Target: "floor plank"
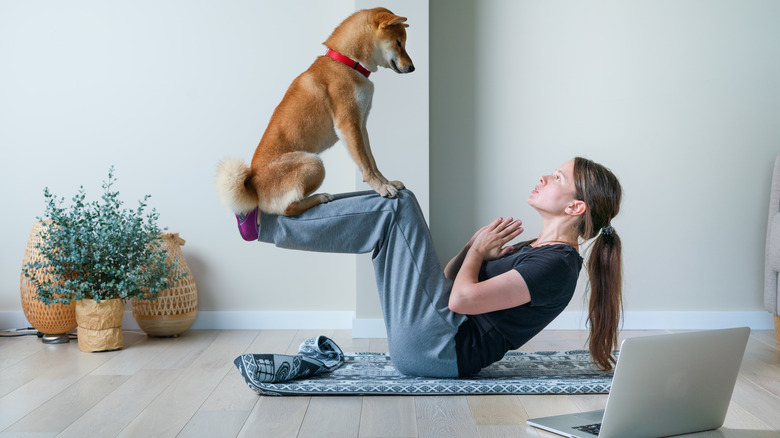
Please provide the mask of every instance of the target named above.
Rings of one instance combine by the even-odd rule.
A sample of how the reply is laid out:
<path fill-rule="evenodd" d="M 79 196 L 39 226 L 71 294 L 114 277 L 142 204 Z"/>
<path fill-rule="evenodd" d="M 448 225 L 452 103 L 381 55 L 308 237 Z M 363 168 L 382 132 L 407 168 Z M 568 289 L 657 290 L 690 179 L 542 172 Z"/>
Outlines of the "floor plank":
<path fill-rule="evenodd" d="M 226 438 L 235 437 L 240 431 L 249 415 L 249 411 L 209 411 L 199 410 L 176 437 L 181 438 Z"/>
<path fill-rule="evenodd" d="M 310 397 L 273 397 L 268 396 L 260 398 L 238 435 L 239 438 L 261 437 L 294 438 L 298 436 L 298 432 L 308 409 Z"/>
<path fill-rule="evenodd" d="M 487 396 L 468 396 L 467 401 L 473 418 L 476 425 L 481 426 L 491 425 L 514 426 L 524 424 L 528 416 L 520 400 L 517 396 L 485 395 Z"/>
<path fill-rule="evenodd" d="M 558 395 L 554 396 L 542 395 L 521 395 L 516 397 L 518 397 L 523 407 L 529 418 L 533 418 L 549 416 L 566 414 L 580 411 L 577 407 L 573 396 L 567 395 Z"/>
<path fill-rule="evenodd" d="M 477 430 L 465 396 L 423 396 L 415 398 L 418 429 L 420 436 L 472 437 L 477 436 Z"/>
<path fill-rule="evenodd" d="M 47 346 L 41 342 L 29 342 L 32 338 L 29 336 L 21 336 L 19 337 L 5 337 L 0 340 L 0 372 L 33 354 L 37 353 Z"/>
<path fill-rule="evenodd" d="M 233 366 L 232 359 L 243 352 L 256 336 L 256 333 L 249 331 L 225 331 L 219 333 L 212 343 L 186 367 L 170 385 L 137 417 L 117 436 L 124 437 L 154 436 L 159 437 L 175 437 L 195 414 L 214 389 Z"/>
<path fill-rule="evenodd" d="M 0 431 L 5 429 L 54 397 L 118 353 L 119 352 L 87 353 L 81 352 L 75 343 L 60 345 L 50 345 L 39 353 L 35 354 L 5 370 L 0 378 L 0 385 L 5 393 L 0 399 Z"/>
<path fill-rule="evenodd" d="M 766 389 L 744 377 L 740 376 L 737 381 L 732 398 L 732 401 L 750 413 L 776 431 L 780 431 L 780 402 L 780 398 L 774 395 Z"/>
<path fill-rule="evenodd" d="M 307 412 L 298 434 L 298 438 L 343 438 L 358 437 L 362 404 L 361 396 L 340 396 L 338 397 L 314 397 L 310 400 Z"/>
<path fill-rule="evenodd" d="M 180 370 L 166 369 L 141 369 L 92 408 L 66 428 L 58 437 L 65 438 L 102 437 L 112 437 L 118 434 L 147 408 L 155 398 L 169 386 L 176 378 L 180 374 Z"/>
<path fill-rule="evenodd" d="M 143 368 L 159 369 L 168 368 L 180 368 L 186 364 L 179 359 L 183 356 L 187 356 L 202 350 L 203 346 L 216 336 L 216 332 L 199 332 L 190 332 L 178 338 L 165 338 L 145 336 L 134 345 L 135 348 L 126 348 L 93 372 L 94 374 L 113 375 L 131 375 Z"/>
<path fill-rule="evenodd" d="M 37 337 L 0 339 L 0 437 L 112 437 L 116 436 L 193 437 L 309 437 L 313 436 L 364 437 L 556 437 L 525 425 L 526 418 L 604 408 L 607 395 L 471 396 L 415 396 L 283 397 L 259 396 L 247 386 L 231 362 L 237 355 L 250 352 L 295 354 L 302 340 L 319 335 L 331 336 L 345 351 L 387 351 L 387 339 L 352 339 L 350 330 L 304 330 L 248 331 L 190 331 L 175 339 L 152 338 L 136 333 L 126 333 L 126 349 L 112 352 L 83 354 L 75 343 L 44 346 Z M 688 435 L 694 437 L 740 438 L 780 438 L 780 346 L 772 331 L 753 331 L 723 429 Z M 545 331 L 520 349 L 526 351 L 585 349 L 587 331 Z M 661 334 L 669 331 L 625 331 L 620 338 Z"/>
<path fill-rule="evenodd" d="M 101 402 L 105 397 L 128 380 L 129 376 L 88 375 L 73 384 L 8 428 L 3 432 L 48 432 L 56 434 L 61 432 L 94 406 Z"/>
<path fill-rule="evenodd" d="M 143 364 L 143 368 L 148 369 L 182 369 L 186 368 L 209 347 L 220 334 L 220 331 L 208 330 L 191 330 L 177 338 L 149 338 L 149 343 L 153 345 L 163 345 L 162 350 L 152 355 L 151 360 Z"/>
<path fill-rule="evenodd" d="M 363 397 L 359 434 L 360 438 L 414 438 L 418 436 L 415 403 L 413 397 L 391 396 L 373 396 L 371 397 Z"/>

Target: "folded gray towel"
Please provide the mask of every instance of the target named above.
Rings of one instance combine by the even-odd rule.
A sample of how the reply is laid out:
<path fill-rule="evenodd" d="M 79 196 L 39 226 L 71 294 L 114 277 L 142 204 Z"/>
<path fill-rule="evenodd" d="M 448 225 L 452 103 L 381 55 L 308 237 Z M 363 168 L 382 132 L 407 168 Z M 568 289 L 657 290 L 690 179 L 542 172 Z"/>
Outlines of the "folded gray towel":
<path fill-rule="evenodd" d="M 299 355 L 267 354 L 244 354 L 235 358 L 234 363 L 250 387 L 257 388 L 257 383 L 278 383 L 302 377 L 333 371 L 344 363 L 344 354 L 335 342 L 324 336 L 319 336 L 305 340 L 299 347 Z"/>

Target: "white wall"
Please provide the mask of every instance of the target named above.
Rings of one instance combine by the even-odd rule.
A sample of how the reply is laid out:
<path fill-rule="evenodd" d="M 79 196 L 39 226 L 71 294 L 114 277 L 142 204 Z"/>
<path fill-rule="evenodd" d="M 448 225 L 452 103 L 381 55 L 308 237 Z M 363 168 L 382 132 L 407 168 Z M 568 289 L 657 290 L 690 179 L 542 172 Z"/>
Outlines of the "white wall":
<path fill-rule="evenodd" d="M 70 198 L 82 183 L 92 199 L 96 199 L 110 164 L 115 164 L 121 196 L 130 207 L 147 192 L 152 194 L 151 204 L 161 212 L 160 224 L 180 233 L 187 242 L 183 250 L 198 286 L 202 320 L 230 324 L 230 314 L 249 326 L 279 310 L 334 312 L 324 325 L 355 312 L 358 273 L 356 256 L 296 252 L 241 241 L 232 214 L 218 204 L 212 182 L 217 161 L 228 155 L 250 159 L 270 116 L 291 81 L 326 50 L 321 44 L 341 21 L 358 8 L 376 6 L 362 1 L 229 1 L 107 2 L 82 0 L 73 2 L 0 2 L 0 124 L 0 198 L 3 202 L 0 231 L 0 312 L 19 312 L 19 275 L 24 250 L 33 221 L 45 210 L 41 191 L 47 185 L 55 194 Z M 428 187 L 427 74 L 427 2 L 395 0 L 383 4 L 410 20 L 408 48 L 420 71 L 403 76 L 384 69 L 372 75 L 376 90 L 369 130 L 378 164 L 385 175 L 401 180 L 418 193 L 427 210 Z M 338 144 L 324 154 L 327 175 L 322 191 L 339 192 L 369 189 L 360 181 L 343 145 Z M 387 126 L 408 126 L 403 137 Z M 425 105 L 409 104 L 423 94 Z"/>
<path fill-rule="evenodd" d="M 430 204 L 431 227 L 440 257 L 445 262 L 480 225 L 502 214 L 523 218 L 529 236 L 538 230 L 538 219 L 524 202 L 537 177 L 575 155 L 584 155 L 611 167 L 624 183 L 625 203 L 615 225 L 625 244 L 626 311 L 650 326 L 668 323 L 660 318 L 737 315 L 761 316 L 763 253 L 769 180 L 773 159 L 780 151 L 780 3 L 768 0 L 505 1 L 434 0 L 430 6 L 430 64 L 426 46 L 428 3 L 397 0 L 382 3 L 409 19 L 409 50 L 419 70 L 403 77 L 384 70 L 372 76 L 377 89 L 369 127 L 377 159 L 386 175 L 403 180 Z M 43 210 L 42 187 L 68 197 L 82 184 L 95 196 L 109 164 L 116 164 L 120 188 L 128 203 L 150 192 L 163 222 L 189 240 L 183 251 L 198 281 L 203 324 L 255 323 L 258 313 L 271 317 L 282 311 L 353 313 L 366 301 L 362 314 L 373 317 L 366 256 L 306 254 L 239 242 L 231 217 L 216 201 L 211 180 L 216 161 L 229 154 L 250 157 L 271 113 L 292 78 L 309 65 L 333 27 L 363 1 L 102 2 L 81 0 L 64 5 L 56 2 L 0 2 L 0 188 L 0 312 L 19 312 L 18 273 L 31 224 Z M 339 145 L 326 154 L 328 173 L 324 190 L 347 191 L 356 188 L 354 166 Z M 580 290 L 566 313 L 579 325 L 583 302 Z M 426 151 L 430 119 L 430 164 Z"/>
<path fill-rule="evenodd" d="M 652 320 L 652 311 L 699 312 L 762 312 L 763 253 L 771 168 L 780 147 L 780 3 L 769 1 L 648 1 L 474 1 L 432 2 L 431 89 L 432 229 L 442 261 L 459 249 L 476 228 L 499 216 L 511 215 L 524 220 L 527 238 L 539 231 L 538 215 L 524 202 L 539 176 L 576 155 L 587 156 L 613 169 L 625 187 L 622 211 L 614 223 L 625 244 L 625 311 Z M 581 288 L 567 311 L 574 315 L 585 307 Z"/>

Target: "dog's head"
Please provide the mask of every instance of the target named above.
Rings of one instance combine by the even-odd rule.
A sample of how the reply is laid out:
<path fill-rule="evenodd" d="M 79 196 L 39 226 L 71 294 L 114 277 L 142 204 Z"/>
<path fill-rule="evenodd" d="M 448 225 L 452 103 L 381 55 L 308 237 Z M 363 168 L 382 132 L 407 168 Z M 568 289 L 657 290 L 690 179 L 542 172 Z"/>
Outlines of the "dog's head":
<path fill-rule="evenodd" d="M 415 68 L 412 61 L 405 49 L 406 41 L 406 18 L 398 16 L 386 9 L 380 8 L 359 10 L 339 25 L 325 42 L 325 46 L 358 61 L 371 71 L 376 71 L 378 66 L 388 68 L 398 73 L 411 73 Z"/>
<path fill-rule="evenodd" d="M 413 63 L 405 48 L 407 36 L 406 29 L 409 25 L 404 23 L 408 18 L 398 16 L 386 10 L 376 15 L 375 19 L 376 27 L 376 34 L 374 50 L 374 60 L 376 64 L 393 70 L 398 73 L 412 73 L 415 69 Z"/>

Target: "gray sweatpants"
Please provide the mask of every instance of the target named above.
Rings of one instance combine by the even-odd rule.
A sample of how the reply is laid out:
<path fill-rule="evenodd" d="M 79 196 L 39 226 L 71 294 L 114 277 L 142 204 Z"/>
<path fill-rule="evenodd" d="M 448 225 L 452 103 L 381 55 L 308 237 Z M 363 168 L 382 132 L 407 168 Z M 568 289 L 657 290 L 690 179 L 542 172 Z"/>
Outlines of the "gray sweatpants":
<path fill-rule="evenodd" d="M 297 216 L 289 217 L 261 214 L 259 240 L 284 248 L 312 251 L 347 253 L 364 253 L 372 251 L 378 290 L 388 336 L 389 351 L 394 364 L 401 373 L 418 376 L 443 377 L 458 377 L 455 337 L 458 327 L 467 318 L 448 309 L 448 302 L 452 281 L 446 278 L 436 255 L 431 236 L 418 202 L 411 191 L 404 190 L 398 198 L 384 198 L 373 192 L 362 192 L 337 195 L 335 200 L 312 208 Z"/>

